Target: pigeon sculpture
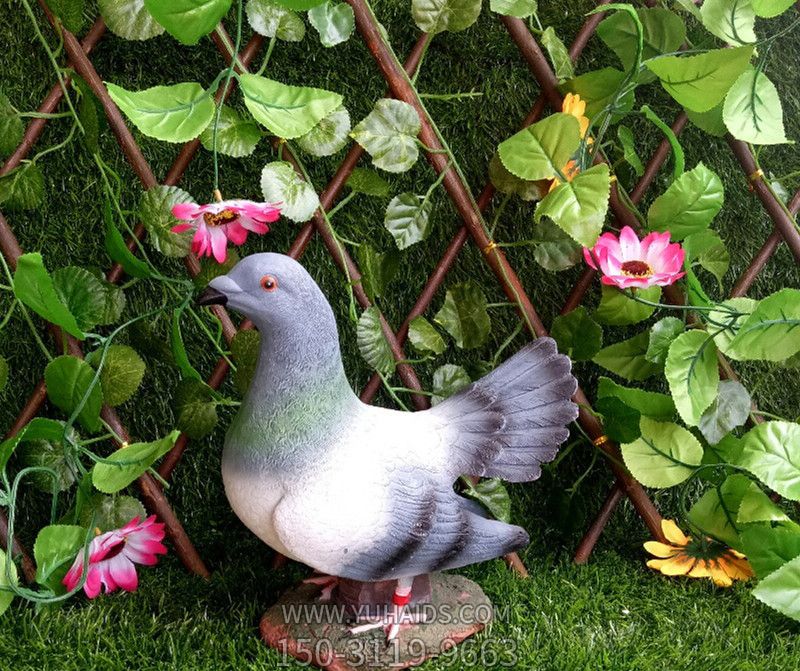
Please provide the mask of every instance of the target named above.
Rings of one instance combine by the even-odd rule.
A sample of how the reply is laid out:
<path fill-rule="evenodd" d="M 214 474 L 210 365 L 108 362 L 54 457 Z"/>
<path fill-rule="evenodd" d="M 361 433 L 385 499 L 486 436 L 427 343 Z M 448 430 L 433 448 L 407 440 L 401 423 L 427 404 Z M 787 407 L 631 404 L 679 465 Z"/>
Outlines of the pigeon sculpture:
<path fill-rule="evenodd" d="M 488 518 L 476 504 L 453 490 L 458 476 L 499 477 L 515 483 L 537 479 L 542 463 L 552 460 L 568 433 L 567 425 L 577 417 L 577 406 L 570 400 L 576 389 L 569 358 L 558 353 L 553 339 L 539 338 L 484 377 L 429 410 L 409 413 L 363 404 L 352 390 L 344 373 L 334 312 L 317 284 L 300 264 L 283 254 L 261 253 L 244 258 L 226 275 L 214 278 L 197 302 L 203 305 L 222 304 L 248 317 L 261 333 L 261 347 L 254 379 L 226 435 L 222 464 L 225 492 L 235 513 L 250 530 L 278 552 L 329 575 L 369 582 L 397 580 L 392 609 L 381 624 L 391 640 L 398 634 L 402 608 L 410 601 L 413 577 L 499 557 L 525 546 L 530 540 L 523 528 Z"/>

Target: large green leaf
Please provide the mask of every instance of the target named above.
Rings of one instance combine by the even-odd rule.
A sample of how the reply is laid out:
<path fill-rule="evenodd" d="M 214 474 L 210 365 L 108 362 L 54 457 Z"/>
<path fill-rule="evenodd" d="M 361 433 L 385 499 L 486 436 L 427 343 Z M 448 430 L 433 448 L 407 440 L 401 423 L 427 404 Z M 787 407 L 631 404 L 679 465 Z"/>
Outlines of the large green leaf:
<path fill-rule="evenodd" d="M 616 397 L 608 396 L 606 397 L 598 398 L 595 404 L 595 410 L 602 415 L 602 423 L 605 434 L 609 439 L 618 443 L 630 443 L 639 438 L 641 434 L 640 428 L 641 412 L 629 406 Z"/>
<path fill-rule="evenodd" d="M 454 339 L 458 347 L 465 349 L 477 348 L 486 341 L 491 329 L 491 322 L 487 310 L 487 299 L 479 285 L 472 281 L 468 281 L 452 286 L 447 292 L 443 306 L 435 316 L 434 320 L 445 329 Z"/>
<path fill-rule="evenodd" d="M 533 237 L 537 242 L 533 253 L 535 261 L 546 270 L 553 271 L 560 271 L 575 266 L 582 258 L 582 247 L 576 243 L 573 239 L 552 222 L 548 220 L 542 220 L 534 224 Z"/>
<path fill-rule="evenodd" d="M 19 445 L 25 442 L 41 440 L 55 443 L 61 440 L 64 434 L 65 423 L 45 418 L 38 417 L 33 419 L 14 435 L 0 443 L 0 470 L 4 469 L 9 459 Z"/>
<path fill-rule="evenodd" d="M 309 21 L 319 34 L 321 43 L 326 47 L 331 47 L 347 41 L 355 29 L 354 11 L 346 2 L 335 2 L 331 0 L 325 2 L 309 10 L 308 15 Z"/>
<path fill-rule="evenodd" d="M 594 314 L 598 322 L 609 325 L 628 325 L 638 323 L 645 320 L 651 316 L 656 308 L 634 300 L 616 287 L 601 285 L 601 302 Z M 637 296 L 651 302 L 658 302 L 661 296 L 661 287 L 655 286 L 637 290 Z"/>
<path fill-rule="evenodd" d="M 420 315 L 414 318 L 409 325 L 408 337 L 414 349 L 420 352 L 425 353 L 429 352 L 436 355 L 443 353 L 446 348 L 445 341 L 432 324 L 424 317 Z"/>
<path fill-rule="evenodd" d="M 750 486 L 743 496 L 737 515 L 737 522 L 741 524 L 745 524 L 757 522 L 780 522 L 789 521 L 789 517 L 770 497 L 756 482 L 751 481 Z"/>
<path fill-rule="evenodd" d="M 592 247 L 601 232 L 607 211 L 610 191 L 609 169 L 607 164 L 603 163 L 595 166 L 575 176 L 572 180 L 560 184 L 538 203 L 535 213 L 535 220 L 539 221 L 543 217 L 547 216 L 578 243 L 586 247 Z"/>
<path fill-rule="evenodd" d="M 636 175 L 640 178 L 644 173 L 644 166 L 637 152 L 635 139 L 632 130 L 628 127 L 620 124 L 617 129 L 617 135 L 622 147 L 624 160 L 632 167 Z"/>
<path fill-rule="evenodd" d="M 279 161 L 269 163 L 263 168 L 261 176 L 261 186 L 264 197 L 267 202 L 280 203 L 282 215 L 296 222 L 304 222 L 309 220 L 319 206 L 319 198 L 314 188 L 297 173 L 291 163 Z"/>
<path fill-rule="evenodd" d="M 682 320 L 675 317 L 664 317 L 653 325 L 650 330 L 649 341 L 646 358 L 656 364 L 664 364 L 666 360 L 667 354 L 670 346 L 675 339 L 684 332 L 686 325 Z"/>
<path fill-rule="evenodd" d="M 698 440 L 686 429 L 674 423 L 668 422 L 661 422 L 642 416 L 640 422 L 641 436 L 633 442 L 620 446 L 625 464 L 635 478 L 645 486 L 662 488 L 675 486 L 686 480 L 700 464 L 703 456 L 703 449 Z"/>
<path fill-rule="evenodd" d="M 752 567 L 758 578 L 763 579 L 786 563 L 800 556 L 800 529 L 794 528 L 772 527 L 764 525 L 750 525 L 741 532 L 741 537 L 744 550 Z"/>
<path fill-rule="evenodd" d="M 174 233 L 170 230 L 180 222 L 172 214 L 171 210 L 174 205 L 180 203 L 192 202 L 191 196 L 185 191 L 177 187 L 171 186 L 157 185 L 147 190 L 143 195 L 139 205 L 138 213 L 141 221 L 148 233 L 148 242 L 158 251 L 167 256 L 174 257 L 182 257 L 187 255 L 191 246 L 192 232 Z"/>
<path fill-rule="evenodd" d="M 350 135 L 369 153 L 375 166 L 390 172 L 405 172 L 413 166 L 418 157 L 417 137 L 421 128 L 420 119 L 415 109 L 409 104 L 399 100 L 383 98 L 377 101 L 372 111 L 352 131 Z"/>
<path fill-rule="evenodd" d="M 800 620 L 800 556 L 780 567 L 759 582 L 752 592 L 754 597 L 783 614 L 796 620 Z"/>
<path fill-rule="evenodd" d="M 118 321 L 126 304 L 124 294 L 120 288 L 107 282 L 83 268 L 75 266 L 56 269 L 52 275 L 55 289 L 61 301 L 75 317 L 81 330 L 88 331 L 97 325 L 106 325 Z"/>
<path fill-rule="evenodd" d="M 60 327 L 76 338 L 83 339 L 85 335 L 78 325 L 76 318 L 61 300 L 55 288 L 52 278 L 48 273 L 44 265 L 41 255 L 37 253 L 28 253 L 18 257 L 13 286 L 14 294 L 18 300 L 48 321 Z"/>
<path fill-rule="evenodd" d="M 322 119 L 307 133 L 297 139 L 298 146 L 308 154 L 318 157 L 329 156 L 341 150 L 347 142 L 351 128 L 351 121 L 349 112 L 341 106 L 335 109 Z"/>
<path fill-rule="evenodd" d="M 433 35 L 445 31 L 454 32 L 464 30 L 472 25 L 477 19 L 481 10 L 481 0 L 412 0 L 411 11 L 412 16 L 418 28 L 422 31 Z"/>
<path fill-rule="evenodd" d="M 538 9 L 538 4 L 537 0 L 490 0 L 490 8 L 492 11 L 502 15 L 511 16 L 518 18 L 526 18 L 536 13 Z"/>
<path fill-rule="evenodd" d="M 219 421 L 212 389 L 202 381 L 188 376 L 179 383 L 175 396 L 175 402 L 177 418 L 176 427 L 191 439 L 196 440 L 203 438 L 212 432 Z"/>
<path fill-rule="evenodd" d="M 603 333 L 601 328 L 589 315 L 583 306 L 579 306 L 567 314 L 557 316 L 553 321 L 550 333 L 558 345 L 559 351 L 567 355 L 575 361 L 590 360 L 598 353 L 602 346 Z"/>
<path fill-rule="evenodd" d="M 684 239 L 683 244 L 685 255 L 685 265 L 692 266 L 696 264 L 708 271 L 716 278 L 722 290 L 722 280 L 730 267 L 730 255 L 723 241 L 715 231 L 704 229 L 688 236 Z"/>
<path fill-rule="evenodd" d="M 342 104 L 342 98 L 340 94 L 317 88 L 291 86 L 255 74 L 240 74 L 239 79 L 240 87 L 244 95 L 246 105 L 257 121 L 269 129 L 271 133 L 281 138 L 290 139 L 299 137 L 307 133 L 322 119 Z"/>
<path fill-rule="evenodd" d="M 0 92 L 0 156 L 7 156 L 13 152 L 22 140 L 24 132 L 24 126 L 22 120 L 17 113 L 9 100 L 4 94 Z"/>
<path fill-rule="evenodd" d="M 222 154 L 238 158 L 251 155 L 262 136 L 262 131 L 255 122 L 248 118 L 244 118 L 233 108 L 223 105 L 217 127 L 216 142 L 217 151 Z M 214 123 L 210 123 L 202 133 L 200 137 L 203 147 L 212 152 L 214 148 Z"/>
<path fill-rule="evenodd" d="M 734 137 L 745 142 L 761 145 L 786 143 L 787 139 L 785 134 L 781 101 L 775 86 L 761 70 L 749 69 L 738 78 L 726 95 L 723 110 L 723 119 L 726 127 Z"/>
<path fill-rule="evenodd" d="M 147 514 L 141 502 L 134 497 L 125 495 L 105 496 L 95 493 L 83 506 L 80 513 L 80 524 L 87 525 L 93 521 L 94 528 L 98 528 L 103 532 L 111 531 L 120 528 L 138 516 L 140 521 L 146 519 Z"/>
<path fill-rule="evenodd" d="M 706 112 L 721 102 L 727 92 L 736 80 L 748 66 L 753 50 L 752 45 L 727 49 L 720 49 L 693 56 L 664 56 L 647 61 L 646 66 L 659 77 L 664 88 L 675 100 L 688 109 L 697 112 Z"/>
<path fill-rule="evenodd" d="M 128 40 L 145 40 L 164 33 L 164 28 L 152 16 L 145 6 L 144 0 L 98 0 L 99 10 L 108 28 L 117 35 Z"/>
<path fill-rule="evenodd" d="M 83 547 L 87 534 L 84 528 L 74 525 L 50 525 L 41 529 L 38 534 L 34 546 L 34 558 L 37 566 L 36 579 L 39 584 L 48 587 L 56 593 L 62 593 L 66 591 L 61 582 L 74 560 L 79 550 Z"/>
<path fill-rule="evenodd" d="M 624 72 L 614 68 L 606 67 L 601 69 L 588 72 L 568 80 L 559 86 L 559 91 L 563 94 L 569 93 L 578 94 L 586 103 L 586 114 L 590 119 L 594 119 L 602 112 L 608 112 L 608 106 L 612 103 L 626 76 Z M 633 108 L 635 100 L 634 91 L 632 90 L 622 97 L 616 104 L 611 119 L 617 121 Z"/>
<path fill-rule="evenodd" d="M 723 102 L 721 102 L 709 110 L 704 112 L 696 112 L 689 110 L 685 110 L 690 121 L 705 132 L 716 137 L 724 137 L 728 132 L 723 120 Z"/>
<path fill-rule="evenodd" d="M 114 407 L 120 405 L 130 399 L 140 387 L 146 368 L 145 362 L 131 346 L 113 344 L 108 348 L 101 372 L 100 378 L 105 404 Z M 87 362 L 96 369 L 99 365 L 101 350 L 97 350 L 87 357 Z"/>
<path fill-rule="evenodd" d="M 672 240 L 681 240 L 690 235 L 706 229 L 721 208 L 724 201 L 724 191 L 722 182 L 716 173 L 709 169 L 702 163 L 698 163 L 693 169 L 684 173 L 670 185 L 665 192 L 654 200 L 648 212 L 648 225 L 651 230 L 670 232 Z"/>
<path fill-rule="evenodd" d="M 173 36 L 184 44 L 195 44 L 204 36 L 211 32 L 230 8 L 232 0 L 144 0 L 147 8 L 153 17 Z"/>
<path fill-rule="evenodd" d="M 175 430 L 163 438 L 152 442 L 144 443 L 135 443 L 122 447 L 107 457 L 105 462 L 95 464 L 92 471 L 92 481 L 96 489 L 107 494 L 112 494 L 121 490 L 130 484 L 145 472 L 158 459 L 171 449 L 180 435 L 179 431 Z"/>
<path fill-rule="evenodd" d="M 489 178 L 495 188 L 502 193 L 510 195 L 515 195 L 525 201 L 531 201 L 540 200 L 547 193 L 550 183 L 546 180 L 533 181 L 520 179 L 508 170 L 503 164 L 497 151 L 489 162 Z"/>
<path fill-rule="evenodd" d="M 466 486 L 464 490 L 464 494 L 480 503 L 497 519 L 510 524 L 511 510 L 511 500 L 507 489 L 502 480 L 498 478 L 484 479 L 473 484 L 471 480 L 464 478 Z"/>
<path fill-rule="evenodd" d="M 701 20 L 707 30 L 724 41 L 731 44 L 747 44 L 755 42 L 757 38 L 754 31 L 755 23 L 755 13 L 751 0 L 704 0 L 700 9 Z"/>
<path fill-rule="evenodd" d="M 254 31 L 267 37 L 276 37 L 282 40 L 292 42 L 301 41 L 305 34 L 305 25 L 301 17 L 294 11 L 271 0 L 248 0 L 246 7 L 247 19 Z"/>
<path fill-rule="evenodd" d="M 769 487 L 788 499 L 800 501 L 800 425 L 792 422 L 778 421 L 771 421 L 760 424 L 749 431 L 742 439 L 742 450 L 737 463 L 751 472 Z"/>
<path fill-rule="evenodd" d="M 759 301 L 745 297 L 736 297 L 720 303 L 719 308 L 708 312 L 708 318 L 713 326 L 715 343 L 720 351 L 728 357 L 730 345 L 742 324 L 746 321 L 751 313 L 755 311 Z M 742 314 L 736 316 L 726 312 L 723 308 L 731 308 Z M 722 330 L 718 324 L 727 326 L 727 330 Z"/>
<path fill-rule="evenodd" d="M 800 350 L 800 290 L 785 288 L 760 301 L 754 311 L 741 324 L 736 335 L 729 344 L 726 353 L 732 358 L 739 360 L 757 360 L 778 361 L 789 358 Z"/>
<path fill-rule="evenodd" d="M 11 585 L 17 585 L 18 581 L 17 570 L 13 560 L 10 560 L 4 551 L 0 548 L 0 588 L 7 588 Z M 0 589 L 0 616 L 7 610 L 14 598 L 14 593 L 9 589 Z M 7 576 L 10 574 L 10 581 Z"/>
<path fill-rule="evenodd" d="M 47 4 L 50 10 L 60 21 L 65 28 L 71 32 L 78 33 L 82 29 L 84 22 L 84 0 L 48 0 Z"/>
<path fill-rule="evenodd" d="M 19 463 L 27 467 L 45 467 L 55 472 L 55 479 L 52 473 L 43 471 L 28 472 L 29 482 L 39 490 L 49 494 L 53 493 L 54 484 L 58 491 L 65 491 L 72 487 L 75 481 L 75 471 L 74 460 L 71 456 L 73 444 L 79 442 L 80 438 L 74 428 L 69 428 L 70 444 L 63 440 L 61 435 L 56 439 L 23 440 L 18 452 Z M 62 433 L 65 426 L 61 425 Z"/>
<path fill-rule="evenodd" d="M 525 180 L 551 179 L 562 170 L 580 144 L 580 132 L 578 120 L 572 114 L 556 113 L 523 129 L 503 142 L 499 146 L 499 157 L 506 169 L 519 178 Z"/>
<path fill-rule="evenodd" d="M 667 421 L 672 420 L 676 412 L 674 403 L 669 395 L 620 385 L 606 377 L 599 377 L 597 396 L 601 398 L 612 396 L 617 398 L 630 407 L 638 411 L 642 414 L 657 420 Z"/>
<path fill-rule="evenodd" d="M 358 321 L 357 330 L 357 342 L 360 353 L 370 367 L 384 374 L 389 374 L 394 371 L 396 361 L 382 328 L 380 313 L 377 307 L 371 306 L 364 311 Z"/>
<path fill-rule="evenodd" d="M 463 367 L 451 364 L 444 364 L 435 371 L 433 376 L 432 389 L 433 395 L 431 399 L 432 405 L 436 405 L 447 398 L 456 393 L 471 383 L 470 376 Z"/>
<path fill-rule="evenodd" d="M 70 355 L 62 355 L 49 363 L 45 369 L 45 380 L 48 397 L 53 404 L 69 415 L 75 411 L 86 395 L 86 400 L 77 416 L 78 421 L 89 431 L 93 433 L 101 430 L 100 414 L 103 398 L 100 384 L 91 386 L 95 376 L 95 372 L 89 364 L 82 360 Z"/>
<path fill-rule="evenodd" d="M 563 42 L 558 36 L 552 27 L 547 27 L 541 35 L 540 40 L 547 52 L 557 78 L 561 82 L 574 77 L 574 72 L 573 63 L 569 53 Z"/>
<path fill-rule="evenodd" d="M 402 250 L 427 238 L 430 231 L 429 226 L 430 217 L 433 207 L 433 203 L 431 199 L 424 196 L 419 196 L 409 192 L 404 192 L 392 198 L 386 210 L 384 221 L 384 225 L 394 239 L 398 248 Z"/>
<path fill-rule="evenodd" d="M 380 252 L 367 243 L 362 243 L 356 250 L 356 256 L 361 274 L 361 283 L 368 297 L 373 301 L 384 294 L 389 284 L 394 278 L 400 266 L 400 256 L 396 251 Z"/>
<path fill-rule="evenodd" d="M 684 422 L 691 426 L 697 426 L 702 415 L 709 407 L 717 396 L 719 383 L 719 372 L 714 341 L 706 332 L 698 330 L 692 330 L 679 335 L 670 346 L 665 365 L 665 373 L 677 410 Z"/>
<path fill-rule="evenodd" d="M 742 545 L 739 536 L 740 528 L 736 521 L 741 502 L 752 484 L 752 480 L 744 474 L 734 474 L 727 477 L 718 489 L 712 488 L 705 492 L 689 511 L 688 516 L 689 521 L 699 527 L 703 532 L 736 549 L 741 549 Z"/>
<path fill-rule="evenodd" d="M 752 5 L 756 15 L 760 17 L 771 18 L 780 15 L 790 7 L 795 4 L 795 0 L 752 0 Z"/>
<path fill-rule="evenodd" d="M 645 331 L 629 339 L 608 346 L 599 351 L 592 359 L 594 363 L 630 381 L 641 381 L 661 371 L 661 367 L 645 358 L 649 342 L 649 334 Z"/>
<path fill-rule="evenodd" d="M 390 185 L 380 174 L 370 168 L 356 167 L 352 172 L 348 178 L 346 184 L 352 191 L 374 197 L 384 198 L 389 196 L 390 190 Z"/>
<path fill-rule="evenodd" d="M 154 275 L 147 263 L 134 255 L 127 246 L 125 241 L 122 235 L 117 228 L 114 222 L 109 209 L 104 209 L 105 215 L 105 237 L 104 241 L 106 251 L 111 259 L 120 265 L 129 276 L 139 278 L 149 278 Z M 107 202 L 103 204 L 110 207 Z"/>
<path fill-rule="evenodd" d="M 44 177 L 37 163 L 30 162 L 23 164 L 0 178 L 0 202 L 5 208 L 17 210 L 32 210 L 40 207 L 44 197 Z"/>
<path fill-rule="evenodd" d="M 115 84 L 107 82 L 108 93 L 120 109 L 143 134 L 160 140 L 177 143 L 187 142 L 199 136 L 212 120 L 215 108 L 213 98 L 200 84 L 193 82 L 185 82 L 168 86 L 157 86 L 140 91 L 129 91 Z"/>
<path fill-rule="evenodd" d="M 751 409 L 751 397 L 743 385 L 737 381 L 729 380 L 724 380 L 719 383 L 719 389 L 717 397 L 701 417 L 698 426 L 701 432 L 708 442 L 713 445 L 721 441 L 723 437 L 735 428 L 743 425 L 748 419 Z"/>

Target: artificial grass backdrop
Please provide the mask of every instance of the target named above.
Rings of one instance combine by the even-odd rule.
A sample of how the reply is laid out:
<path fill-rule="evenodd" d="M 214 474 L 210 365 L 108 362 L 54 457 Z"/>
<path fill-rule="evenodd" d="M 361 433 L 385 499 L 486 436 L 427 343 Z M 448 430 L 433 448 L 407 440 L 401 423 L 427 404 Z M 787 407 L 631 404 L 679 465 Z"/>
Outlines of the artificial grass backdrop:
<path fill-rule="evenodd" d="M 646 569 L 641 544 L 648 534 L 627 503 L 618 510 L 587 567 L 572 566 L 570 555 L 612 481 L 601 459 L 570 496 L 570 490 L 590 463 L 593 449 L 584 444 L 535 484 L 513 487 L 514 520 L 530 530 L 533 543 L 521 554 L 533 577 L 520 581 L 500 560 L 465 569 L 509 615 L 478 639 L 478 649 L 495 650 L 503 660 L 514 646 L 518 669 L 800 669 L 799 626 L 753 600 L 745 585 L 722 591 L 706 581 L 671 580 Z M 18 601 L 0 620 L 0 669 L 274 669 L 282 660 L 257 639 L 257 621 L 263 610 L 304 573 L 298 566 L 270 570 L 271 553 L 237 521 L 224 498 L 218 467 L 222 440 L 230 415 L 225 415 L 213 436 L 190 444 L 167 495 L 214 575 L 209 582 L 189 576 L 172 554 L 155 569 L 141 571 L 138 593 L 107 595 L 90 602 L 78 596 L 64 607 L 37 610 Z M 486 166 L 498 142 L 512 133 L 539 91 L 505 30 L 486 6 L 477 24 L 463 33 L 441 35 L 433 41 L 417 84 L 422 92 L 482 91 L 484 96 L 451 102 L 429 100 L 428 106 L 457 155 L 476 194 L 485 181 Z M 68 264 L 110 266 L 102 245 L 101 190 L 98 173 L 79 141 L 42 160 L 47 196 L 41 211 L 6 213 L 25 251 L 42 251 L 50 268 Z M 342 93 L 354 122 L 364 117 L 386 86 L 359 37 L 332 49 L 322 48 L 312 29 L 300 44 L 278 43 L 268 73 L 284 82 L 319 86 Z M 210 82 L 222 66 L 220 55 L 209 39 L 189 49 L 165 35 L 139 44 L 108 35 L 91 56 L 102 77 L 131 89 L 189 80 Z M 725 283 L 728 290 L 772 228 L 724 143 L 689 126 L 682 137 L 689 168 L 701 160 L 720 174 L 726 187 L 726 205 L 714 224 L 731 250 L 732 264 Z M 54 81 L 50 66 L 20 5 L 5 5 L 0 23 L 2 90 L 19 110 L 34 110 Z M 436 194 L 431 238 L 405 252 L 401 272 L 380 304 L 392 324 L 399 325 L 460 222 L 442 190 Z M 119 411 L 133 435 L 148 440 L 173 428 L 170 400 L 179 377 L 174 369 L 151 358 L 143 389 Z M 0 352 L 11 363 L 12 381 L 0 397 L 0 433 L 5 433 L 41 375 L 45 363 L 21 321 L 15 319 L 3 333 Z M 345 283 L 321 243 L 314 239 L 304 259 L 339 314 L 346 369 L 356 387 L 364 385 L 370 373 L 357 352 L 353 325 L 348 322 Z M 581 268 L 554 275 L 534 264 L 530 249 L 520 248 L 508 255 L 547 324 L 552 320 Z M 798 70 L 800 44 L 794 31 L 771 50 L 767 70 L 782 96 L 788 137 L 800 137 Z M 761 408 L 789 417 L 797 416 L 800 381 L 762 364 L 738 369 Z M 381 224 L 386 201 L 358 197 L 334 221 L 341 235 L 389 250 L 394 243 Z M 259 170 L 275 156 L 264 141 L 249 159 L 221 158 L 222 191 L 230 197 L 260 198 Z M 408 52 L 417 35 L 406 0 L 382 0 L 375 7 L 401 57 Z M 490 357 L 516 325 L 512 310 L 493 309 L 493 333 L 485 348 L 464 353 L 452 349 L 437 362 L 473 364 Z M 800 274 L 790 254 L 782 247 L 749 293 L 757 298 L 784 286 L 800 286 Z M 569 43 L 591 3 L 540 2 L 540 17 Z M 505 300 L 477 252 L 468 244 L 445 285 L 470 278 L 480 281 L 491 301 Z M 100 142 L 103 156 L 126 180 L 123 205 L 133 210 L 142 192 L 108 129 Z M 498 240 L 517 240 L 531 237 L 531 207 L 509 207 L 498 228 Z M 203 151 L 180 184 L 202 202 L 210 196 L 211 155 Z M 34 492 L 25 496 L 21 535 L 27 544 L 46 519 L 47 497 Z M 422 194 L 436 176 L 422 160 L 409 174 L 389 177 L 393 193 L 409 190 Z M 283 220 L 268 236 L 248 243 L 245 251 L 285 250 L 299 227 Z M 796 147 L 767 147 L 760 156 L 765 167 L 781 175 L 799 167 Z M 157 176 L 163 176 L 175 155 L 176 147 L 137 136 Z M 580 60 L 578 72 L 616 63 L 595 37 Z M 207 373 L 215 357 L 186 323 L 192 361 Z M 308 162 L 316 188 L 324 187 L 342 154 Z M 130 315 L 158 304 L 144 283 L 127 290 Z M 641 155 L 648 156 L 661 138 L 654 129 L 633 116 Z M 643 95 L 668 120 L 678 112 L 675 103 L 654 86 Z M 50 121 L 39 149 L 64 139 L 69 121 Z M 575 366 L 590 396 L 593 386 L 591 366 Z M 428 664 L 429 669 L 463 668 L 458 657 Z M 428 387 L 434 366 L 422 366 L 421 379 Z M 653 195 L 666 188 L 666 172 L 656 180 Z M 655 496 L 667 513 L 673 508 L 669 496 Z M 182 264 L 165 262 L 165 268 L 182 277 Z M 56 39 L 40 13 L 44 33 L 54 46 Z M 707 275 L 703 278 L 712 295 L 722 296 Z M 166 340 L 165 320 L 155 328 Z M 770 24 L 787 26 L 793 16 Z"/>

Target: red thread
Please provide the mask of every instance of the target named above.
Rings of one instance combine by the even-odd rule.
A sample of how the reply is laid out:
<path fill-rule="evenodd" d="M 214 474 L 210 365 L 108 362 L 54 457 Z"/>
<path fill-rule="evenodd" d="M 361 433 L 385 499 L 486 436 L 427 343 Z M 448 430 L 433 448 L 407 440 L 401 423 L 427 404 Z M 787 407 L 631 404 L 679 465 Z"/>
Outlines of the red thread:
<path fill-rule="evenodd" d="M 409 604 L 411 600 L 411 592 L 405 595 L 401 595 L 395 592 L 393 596 L 393 604 L 400 607 L 405 606 Z"/>

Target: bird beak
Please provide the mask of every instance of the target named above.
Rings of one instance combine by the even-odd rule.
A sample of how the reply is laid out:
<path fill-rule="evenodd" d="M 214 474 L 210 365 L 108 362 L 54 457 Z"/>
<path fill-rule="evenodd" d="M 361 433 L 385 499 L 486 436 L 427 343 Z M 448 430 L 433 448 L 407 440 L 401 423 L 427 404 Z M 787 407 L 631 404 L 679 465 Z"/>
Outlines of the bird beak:
<path fill-rule="evenodd" d="M 223 293 L 209 286 L 195 299 L 196 304 L 200 306 L 217 305 L 226 305 L 228 300 L 227 296 Z"/>

